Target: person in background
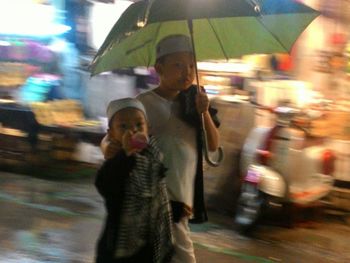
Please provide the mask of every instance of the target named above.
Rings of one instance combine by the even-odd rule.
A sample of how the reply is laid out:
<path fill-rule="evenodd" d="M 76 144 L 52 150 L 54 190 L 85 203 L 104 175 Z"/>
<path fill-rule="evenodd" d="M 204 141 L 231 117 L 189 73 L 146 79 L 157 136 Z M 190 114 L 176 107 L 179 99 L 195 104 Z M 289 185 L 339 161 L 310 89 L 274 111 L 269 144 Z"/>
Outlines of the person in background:
<path fill-rule="evenodd" d="M 192 263 L 196 262 L 193 245 L 188 224 L 190 219 L 192 223 L 201 223 L 207 221 L 207 215 L 204 201 L 202 141 L 200 115 L 203 115 L 204 125 L 207 135 L 208 147 L 211 152 L 219 147 L 219 134 L 217 129 L 219 122 L 216 116 L 217 112 L 214 108 L 210 107 L 208 97 L 204 90 L 198 93 L 196 86 L 192 85 L 195 73 L 194 66 L 193 51 L 190 40 L 186 35 L 170 35 L 159 42 L 156 48 L 156 59 L 155 68 L 160 80 L 159 86 L 153 89 L 140 94 L 136 97 L 144 104 L 150 125 L 150 133 L 158 139 L 160 149 L 164 155 L 164 164 L 167 168 L 166 177 L 167 189 L 171 202 L 174 224 L 175 252 L 171 263 Z M 101 142 L 101 148 L 106 158 L 111 158 L 118 150 L 119 146 L 110 141 L 108 134 Z"/>
<path fill-rule="evenodd" d="M 172 219 L 165 181 L 165 169 L 161 161 L 162 156 L 157 147 L 155 137 L 148 137 L 148 128 L 146 112 L 141 102 L 132 98 L 126 98 L 112 101 L 108 104 L 107 113 L 109 124 L 108 134 L 110 141 L 118 145 L 120 150 L 113 158 L 106 160 L 98 172 L 95 181 L 95 186 L 105 202 L 107 213 L 106 222 L 97 246 L 96 263 L 166 263 L 170 262 L 173 250 Z"/>

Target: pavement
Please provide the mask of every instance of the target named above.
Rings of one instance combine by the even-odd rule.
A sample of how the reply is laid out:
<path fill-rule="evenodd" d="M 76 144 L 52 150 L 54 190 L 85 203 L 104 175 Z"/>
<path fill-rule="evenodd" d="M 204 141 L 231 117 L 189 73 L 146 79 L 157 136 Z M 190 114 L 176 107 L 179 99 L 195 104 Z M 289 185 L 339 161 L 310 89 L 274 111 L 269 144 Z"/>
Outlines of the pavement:
<path fill-rule="evenodd" d="M 92 263 L 94 258 L 95 245 L 102 226 L 104 215 L 104 209 L 102 200 L 93 186 L 93 178 L 89 177 L 71 180 L 38 178 L 31 176 L 0 172 L 0 263 Z M 191 226 L 192 234 L 197 259 L 197 263 L 210 263 L 255 262 L 268 263 L 272 262 L 309 263 L 350 262 L 350 225 L 348 214 L 334 210 L 330 210 L 319 215 L 318 219 L 312 225 L 289 228 L 279 226 L 267 225 L 260 226 L 253 236 L 247 237 L 241 235 L 237 232 L 231 216 L 209 210 L 210 221 L 204 224 Z"/>

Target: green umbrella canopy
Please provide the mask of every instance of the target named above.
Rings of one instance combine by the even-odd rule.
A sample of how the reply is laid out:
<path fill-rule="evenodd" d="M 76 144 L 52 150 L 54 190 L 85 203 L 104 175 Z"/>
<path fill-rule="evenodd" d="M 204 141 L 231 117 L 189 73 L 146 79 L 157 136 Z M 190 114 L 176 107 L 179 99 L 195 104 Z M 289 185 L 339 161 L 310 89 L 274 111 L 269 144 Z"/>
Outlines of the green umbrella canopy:
<path fill-rule="evenodd" d="M 184 34 L 190 36 L 187 20 L 193 20 L 193 35 L 197 61 L 236 58 L 246 54 L 263 53 L 282 53 L 289 52 L 298 37 L 313 20 L 319 15 L 318 11 L 292 0 L 155 0 L 137 2 L 129 6 L 116 23 L 100 48 L 91 65 L 91 71 L 92 75 L 115 69 L 140 66 L 152 66 L 155 62 L 155 47 L 162 38 L 174 34 Z"/>

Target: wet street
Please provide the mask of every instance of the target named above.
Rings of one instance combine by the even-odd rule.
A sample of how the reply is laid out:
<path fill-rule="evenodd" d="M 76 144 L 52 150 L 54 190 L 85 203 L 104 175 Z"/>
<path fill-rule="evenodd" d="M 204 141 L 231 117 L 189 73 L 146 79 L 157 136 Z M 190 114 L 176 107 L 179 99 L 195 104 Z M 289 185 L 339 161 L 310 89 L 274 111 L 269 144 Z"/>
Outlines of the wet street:
<path fill-rule="evenodd" d="M 0 172 L 0 263 L 7 263 L 17 262 L 24 263 L 93 263 L 95 244 L 102 225 L 104 214 L 103 204 L 92 183 L 93 178 L 77 179 L 68 181 L 39 179 L 29 176 Z M 349 217 L 336 211 L 328 211 L 319 215 L 319 219 L 310 226 L 301 226 L 290 228 L 265 225 L 259 228 L 254 236 L 249 238 L 238 234 L 235 229 L 232 218 L 211 212 L 209 222 L 201 225 L 191 225 L 198 263 L 259 262 L 321 263 L 336 262 L 350 262 L 350 224 Z"/>

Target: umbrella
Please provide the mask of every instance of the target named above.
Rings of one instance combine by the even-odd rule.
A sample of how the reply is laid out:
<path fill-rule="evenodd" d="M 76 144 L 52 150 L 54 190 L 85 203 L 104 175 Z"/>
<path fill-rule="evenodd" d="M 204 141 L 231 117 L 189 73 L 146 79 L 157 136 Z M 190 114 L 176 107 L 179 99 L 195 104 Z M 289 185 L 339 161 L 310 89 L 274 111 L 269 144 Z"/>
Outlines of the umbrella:
<path fill-rule="evenodd" d="M 116 23 L 100 48 L 90 66 L 92 75 L 111 70 L 121 68 L 141 66 L 152 66 L 155 62 L 155 52 L 157 43 L 166 36 L 177 34 L 181 34 L 190 36 L 194 50 L 195 61 L 237 58 L 245 54 L 262 53 L 282 53 L 289 52 L 297 38 L 314 19 L 318 16 L 318 12 L 311 8 L 292 0 L 151 0 L 137 2 L 129 6 Z M 205 158 L 210 165 L 217 166 L 223 156 L 222 148 L 219 148 L 219 162 L 209 160 L 205 139 Z M 199 84 L 197 69 L 195 65 L 197 88 Z M 202 129 L 205 137 L 205 129 Z"/>
<path fill-rule="evenodd" d="M 155 0 L 137 2 L 129 6 L 112 29 L 101 47 L 91 65 L 91 71 L 92 75 L 119 68 L 141 66 L 152 66 L 155 61 L 155 45 L 163 38 L 172 34 L 184 34 L 190 36 L 190 30 L 188 26 L 188 21 L 193 21 L 193 37 L 197 61 L 236 58 L 246 54 L 263 53 L 284 53 L 289 52 L 298 37 L 313 20 L 318 16 L 318 12 L 300 3 L 290 0 Z"/>

